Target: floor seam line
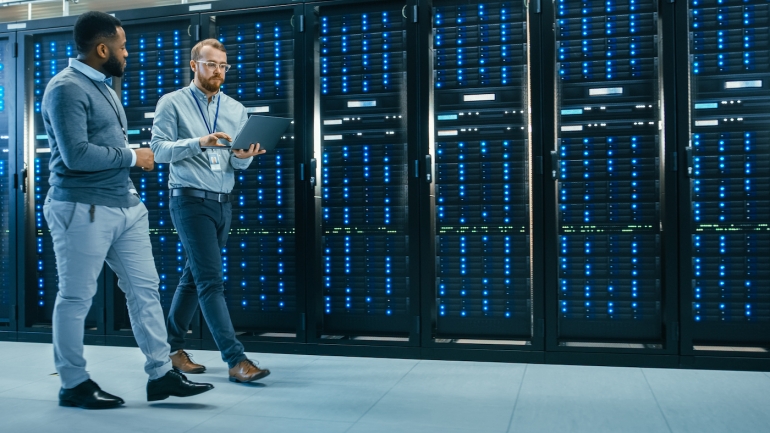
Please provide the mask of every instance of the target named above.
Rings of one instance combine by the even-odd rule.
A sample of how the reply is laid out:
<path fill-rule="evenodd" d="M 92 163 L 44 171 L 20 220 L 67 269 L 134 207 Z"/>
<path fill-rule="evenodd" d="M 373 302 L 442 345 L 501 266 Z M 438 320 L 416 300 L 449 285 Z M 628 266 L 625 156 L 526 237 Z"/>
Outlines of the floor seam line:
<path fill-rule="evenodd" d="M 196 424 L 190 428 L 185 430 L 184 433 L 190 432 L 191 431 L 196 428 L 200 426 L 204 423 L 207 422 L 215 417 L 220 415 L 222 413 L 216 413 L 218 414 L 213 414 L 211 417 L 207 418 L 199 423 L 197 424 Z"/>
<path fill-rule="evenodd" d="M 344 431 L 346 433 L 356 425 L 373 407 L 377 404 L 399 383 L 418 365 L 423 361 L 419 360 L 397 381 L 375 402 L 355 421 Z"/>
<path fill-rule="evenodd" d="M 666 416 L 661 407 L 656 395 L 645 374 L 644 369 L 640 368 L 640 370 L 646 382 L 660 413 L 663 418 L 670 433 L 673 433 L 673 431 Z"/>
<path fill-rule="evenodd" d="M 516 408 L 519 400 L 520 394 L 521 389 L 522 389 L 526 374 L 529 364 L 526 363 L 524 373 L 523 371 L 521 382 L 516 394 L 516 397 L 509 420 L 508 427 L 507 425 L 506 433 L 510 433 L 511 428 Z"/>

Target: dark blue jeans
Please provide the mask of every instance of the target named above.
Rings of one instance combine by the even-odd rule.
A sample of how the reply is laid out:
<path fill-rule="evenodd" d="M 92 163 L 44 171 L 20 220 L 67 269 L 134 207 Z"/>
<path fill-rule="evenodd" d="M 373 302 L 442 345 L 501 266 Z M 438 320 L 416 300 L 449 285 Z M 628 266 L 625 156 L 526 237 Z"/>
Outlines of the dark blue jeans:
<path fill-rule="evenodd" d="M 193 317 L 199 304 L 204 318 L 222 355 L 222 359 L 232 368 L 246 358 L 243 345 L 237 340 L 224 296 L 221 249 L 225 247 L 230 229 L 232 212 L 230 203 L 219 203 L 213 200 L 184 196 L 171 197 L 170 206 L 172 220 L 181 240 L 187 258 L 184 270 L 174 295 L 167 323 L 170 348 L 172 353 L 184 348 L 185 338 Z"/>

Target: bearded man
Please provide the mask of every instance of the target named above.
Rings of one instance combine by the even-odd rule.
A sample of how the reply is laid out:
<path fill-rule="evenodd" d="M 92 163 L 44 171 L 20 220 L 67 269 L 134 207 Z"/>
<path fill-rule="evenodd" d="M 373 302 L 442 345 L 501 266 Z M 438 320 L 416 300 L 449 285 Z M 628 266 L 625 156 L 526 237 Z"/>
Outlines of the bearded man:
<path fill-rule="evenodd" d="M 113 408 L 125 403 L 122 399 L 104 391 L 89 377 L 83 355 L 83 343 L 85 319 L 97 290 L 97 280 L 105 261 L 118 276 L 118 285 L 125 293 L 133 332 L 138 345 L 146 358 L 145 370 L 149 377 L 147 388 L 147 401 L 161 400 L 173 396 L 185 397 L 211 390 L 213 385 L 193 383 L 172 368 L 158 290 L 159 278 L 155 267 L 149 235 L 148 211 L 140 199 L 129 176 L 130 167 L 137 166 L 147 171 L 154 168 L 153 153 L 150 149 L 129 149 L 126 132 L 127 120 L 120 100 L 110 86 L 111 77 L 122 77 L 128 55 L 125 33 L 119 20 L 103 12 L 88 12 L 79 17 L 74 28 L 74 37 L 79 55 L 48 83 L 42 101 L 42 115 L 51 151 L 49 188 L 43 209 L 52 237 L 59 280 L 53 315 L 53 341 L 55 365 L 62 384 L 59 396 L 59 405 L 95 409 Z"/>
<path fill-rule="evenodd" d="M 254 156 L 265 153 L 256 142 L 247 150 L 233 150 L 218 140 L 232 141 L 231 134 L 239 132 L 247 120 L 247 113 L 243 105 L 219 91 L 229 68 L 225 47 L 217 39 L 205 39 L 191 49 L 190 67 L 194 73 L 194 80 L 189 86 L 163 96 L 157 104 L 153 125 L 151 146 L 157 162 L 170 164 L 169 184 L 171 216 L 187 257 L 184 269 L 174 296 L 167 321 L 172 364 L 175 369 L 183 373 L 203 373 L 206 367 L 193 362 L 185 349 L 185 338 L 198 304 L 224 361 L 229 365 L 229 381 L 240 383 L 256 381 L 270 374 L 269 370 L 260 368 L 245 355 L 243 345 L 237 340 L 224 297 L 221 250 L 225 247 L 231 225 L 234 178 L 234 171 L 248 168 Z"/>

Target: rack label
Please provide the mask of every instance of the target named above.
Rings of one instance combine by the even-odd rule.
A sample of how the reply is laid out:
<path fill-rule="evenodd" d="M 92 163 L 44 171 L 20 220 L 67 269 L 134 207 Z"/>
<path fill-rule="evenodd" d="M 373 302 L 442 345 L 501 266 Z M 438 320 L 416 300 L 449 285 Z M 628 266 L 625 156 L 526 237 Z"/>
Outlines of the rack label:
<path fill-rule="evenodd" d="M 270 107 L 268 106 L 260 106 L 256 107 L 247 107 L 246 110 L 247 113 L 266 113 L 270 111 Z"/>
<path fill-rule="evenodd" d="M 28 26 L 27 25 L 26 23 L 14 23 L 12 24 L 8 24 L 7 27 L 8 30 L 23 29 L 24 29 Z"/>
<path fill-rule="evenodd" d="M 574 125 L 572 126 L 563 126 L 561 127 L 561 131 L 568 132 L 581 131 L 583 130 L 583 126 L 581 125 Z"/>
<path fill-rule="evenodd" d="M 729 81 L 725 82 L 725 89 L 730 89 L 751 88 L 762 88 L 762 80 L 749 80 L 747 81 Z"/>
<path fill-rule="evenodd" d="M 458 131 L 456 130 L 439 130 L 438 132 L 438 136 L 456 136 L 458 135 Z"/>
<path fill-rule="evenodd" d="M 488 101 L 492 101 L 496 100 L 496 94 L 464 94 L 463 97 L 463 101 L 465 102 Z"/>
<path fill-rule="evenodd" d="M 327 119 L 329 120 L 324 120 L 324 125 L 342 125 L 342 119 Z"/>
<path fill-rule="evenodd" d="M 149 112 L 144 114 L 144 118 L 149 119 L 151 119 L 155 117 L 155 112 Z"/>
<path fill-rule="evenodd" d="M 695 121 L 695 126 L 718 126 L 718 120 L 701 120 L 699 121 Z"/>
<path fill-rule="evenodd" d="M 191 5 L 189 6 L 189 10 L 190 12 L 206 10 L 210 10 L 213 6 L 210 4 L 199 4 L 197 5 Z"/>
<path fill-rule="evenodd" d="M 371 107 L 376 107 L 377 103 L 376 104 L 376 100 L 367 100 L 363 101 L 348 101 L 346 105 L 350 108 Z"/>
<path fill-rule="evenodd" d="M 342 140 L 343 136 L 341 135 L 325 135 L 324 138 L 324 140 L 330 141 L 335 140 Z"/>
<path fill-rule="evenodd" d="M 623 94 L 623 87 L 614 87 L 612 88 L 595 88 L 589 89 L 589 96 L 593 96 L 620 95 Z"/>

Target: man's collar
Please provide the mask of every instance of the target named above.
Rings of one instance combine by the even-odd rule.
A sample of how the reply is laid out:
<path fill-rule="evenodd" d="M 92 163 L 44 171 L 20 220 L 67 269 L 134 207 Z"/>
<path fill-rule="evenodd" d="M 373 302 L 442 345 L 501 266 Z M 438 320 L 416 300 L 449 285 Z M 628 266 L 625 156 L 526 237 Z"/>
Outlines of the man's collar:
<path fill-rule="evenodd" d="M 111 86 L 112 82 L 112 77 L 106 77 L 106 75 L 96 70 L 90 66 L 75 58 L 69 58 L 69 66 L 77 70 L 82 73 L 87 77 L 92 80 L 100 82 L 104 82 Z"/>
<path fill-rule="evenodd" d="M 208 98 L 206 94 L 195 84 L 194 80 L 190 83 L 189 87 L 195 95 L 197 98 L 208 101 Z M 221 88 L 217 93 L 213 95 L 212 100 L 213 101 L 222 94 Z"/>

